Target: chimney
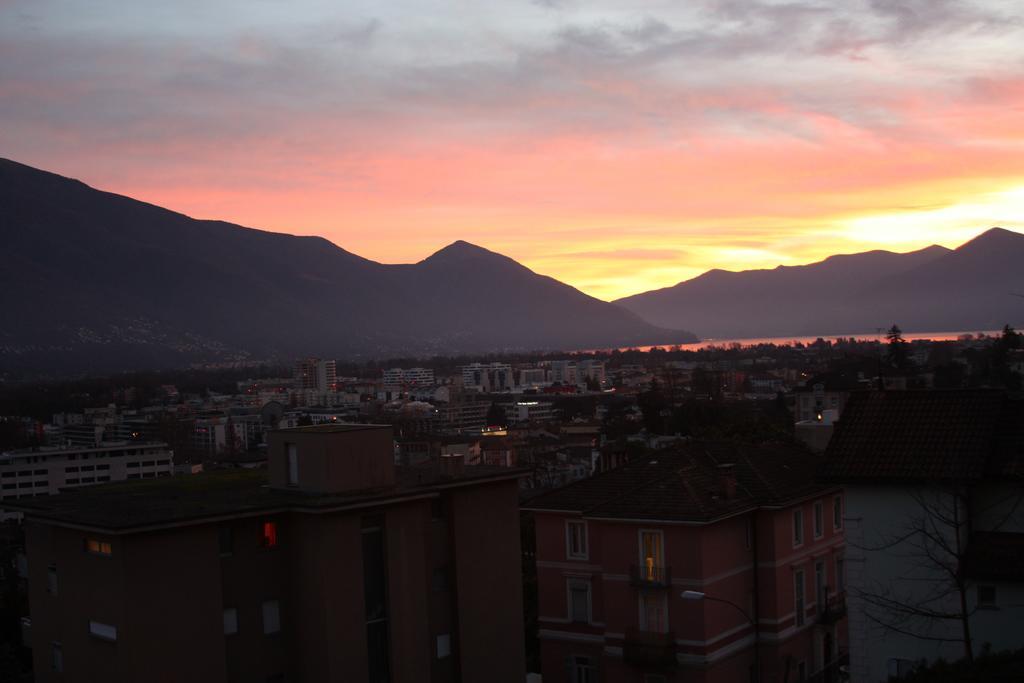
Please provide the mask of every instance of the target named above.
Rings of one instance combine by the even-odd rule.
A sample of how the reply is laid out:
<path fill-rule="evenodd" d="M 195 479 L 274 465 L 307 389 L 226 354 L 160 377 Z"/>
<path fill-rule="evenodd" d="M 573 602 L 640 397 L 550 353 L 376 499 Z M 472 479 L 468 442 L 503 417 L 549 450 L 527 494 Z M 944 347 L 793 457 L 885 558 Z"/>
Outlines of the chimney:
<path fill-rule="evenodd" d="M 737 482 L 734 463 L 719 464 L 716 470 L 718 470 L 719 488 L 723 496 L 727 500 L 732 500 L 736 497 Z"/>
<path fill-rule="evenodd" d="M 454 478 L 462 475 L 464 468 L 464 456 L 460 453 L 444 453 L 439 457 L 440 465 L 440 473 L 443 478 Z"/>

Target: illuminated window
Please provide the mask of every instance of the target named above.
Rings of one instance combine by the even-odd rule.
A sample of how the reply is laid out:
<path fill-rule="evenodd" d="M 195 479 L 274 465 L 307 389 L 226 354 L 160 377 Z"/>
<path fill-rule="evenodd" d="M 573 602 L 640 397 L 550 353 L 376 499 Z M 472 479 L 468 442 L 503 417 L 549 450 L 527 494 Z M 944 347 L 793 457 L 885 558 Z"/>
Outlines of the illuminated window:
<path fill-rule="evenodd" d="M 262 543 L 263 547 L 270 548 L 276 547 L 278 542 L 277 527 L 276 522 L 270 521 L 263 522 L 262 533 Z"/>
<path fill-rule="evenodd" d="M 86 549 L 88 553 L 105 556 L 110 556 L 112 553 L 111 543 L 89 538 L 86 542 Z"/>

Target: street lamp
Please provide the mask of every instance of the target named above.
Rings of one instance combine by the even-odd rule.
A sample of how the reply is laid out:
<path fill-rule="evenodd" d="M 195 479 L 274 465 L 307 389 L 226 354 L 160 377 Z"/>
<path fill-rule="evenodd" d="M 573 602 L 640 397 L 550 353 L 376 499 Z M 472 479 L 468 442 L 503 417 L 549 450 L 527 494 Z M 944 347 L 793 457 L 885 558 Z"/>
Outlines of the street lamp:
<path fill-rule="evenodd" d="M 754 679 L 755 683 L 760 683 L 760 666 L 758 625 L 742 607 L 728 600 L 707 595 L 706 593 L 692 590 L 686 590 L 681 593 L 680 597 L 685 600 L 694 601 L 710 601 L 723 603 L 732 607 L 741 613 L 754 630 Z"/>

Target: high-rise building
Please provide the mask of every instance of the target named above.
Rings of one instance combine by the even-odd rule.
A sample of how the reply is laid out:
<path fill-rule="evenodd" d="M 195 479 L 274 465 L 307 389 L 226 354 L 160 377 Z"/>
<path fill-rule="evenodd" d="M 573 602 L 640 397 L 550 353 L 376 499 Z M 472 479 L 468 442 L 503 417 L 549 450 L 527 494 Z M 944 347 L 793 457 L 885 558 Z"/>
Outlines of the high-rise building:
<path fill-rule="evenodd" d="M 397 683 L 427 681 L 487 681 L 521 683 L 525 677 L 517 470 L 487 466 L 463 467 L 461 457 L 451 456 L 416 466 L 395 465 L 391 427 L 364 425 L 323 425 L 270 432 L 268 470 L 240 470 L 97 487 L 74 494 L 15 501 L 25 516 L 35 680 L 44 683 L 68 680 L 138 682 L 300 681 L 311 683 L 343 680 Z"/>
<path fill-rule="evenodd" d="M 514 385 L 514 375 L 510 364 L 496 362 L 488 364 L 474 363 L 460 368 L 462 375 L 463 387 L 473 389 L 484 392 L 503 392 L 510 391 Z"/>
<path fill-rule="evenodd" d="M 296 361 L 295 374 L 295 384 L 297 390 L 316 390 L 322 393 L 334 392 L 337 388 L 336 367 L 336 360 L 323 360 L 315 358 L 308 358 Z"/>

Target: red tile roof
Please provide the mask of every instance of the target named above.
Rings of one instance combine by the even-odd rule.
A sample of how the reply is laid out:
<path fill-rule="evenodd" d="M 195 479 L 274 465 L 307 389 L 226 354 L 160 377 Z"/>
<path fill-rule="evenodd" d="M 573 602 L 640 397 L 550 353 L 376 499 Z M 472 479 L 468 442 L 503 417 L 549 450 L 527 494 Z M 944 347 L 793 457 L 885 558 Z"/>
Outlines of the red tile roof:
<path fill-rule="evenodd" d="M 679 521 L 709 521 L 756 507 L 781 505 L 830 489 L 814 481 L 814 473 L 820 458 L 797 446 L 751 446 L 725 442 L 696 442 L 686 443 L 633 460 L 620 467 L 536 497 L 524 508 L 531 510 L 559 510 L 579 512 L 587 517 Z M 721 465 L 733 464 L 737 485 L 735 495 L 726 497 L 721 481 Z"/>
<path fill-rule="evenodd" d="M 976 480 L 988 476 L 1021 476 L 1024 472 L 1024 401 L 1010 397 L 1005 391 L 980 389 L 976 390 L 919 390 L 857 393 L 851 396 L 826 450 L 820 473 L 825 480 L 848 483 L 863 481 L 935 481 Z"/>

